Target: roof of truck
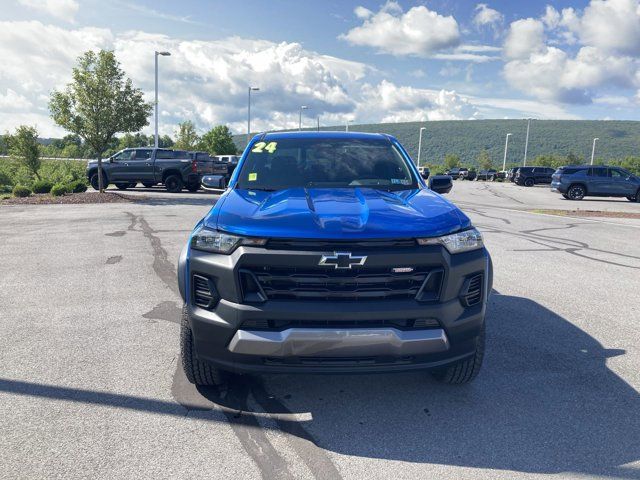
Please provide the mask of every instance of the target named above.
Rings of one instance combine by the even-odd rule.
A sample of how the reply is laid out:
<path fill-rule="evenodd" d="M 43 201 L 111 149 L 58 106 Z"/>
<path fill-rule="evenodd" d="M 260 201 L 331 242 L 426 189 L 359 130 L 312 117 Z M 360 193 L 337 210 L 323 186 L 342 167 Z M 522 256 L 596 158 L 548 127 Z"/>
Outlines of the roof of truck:
<path fill-rule="evenodd" d="M 389 135 L 380 133 L 351 132 L 339 131 L 289 131 L 285 132 L 274 132 L 262 133 L 255 136 L 254 139 L 260 138 L 267 139 L 286 139 L 305 138 L 358 139 L 362 140 L 371 139 L 389 139 L 394 138 Z"/>

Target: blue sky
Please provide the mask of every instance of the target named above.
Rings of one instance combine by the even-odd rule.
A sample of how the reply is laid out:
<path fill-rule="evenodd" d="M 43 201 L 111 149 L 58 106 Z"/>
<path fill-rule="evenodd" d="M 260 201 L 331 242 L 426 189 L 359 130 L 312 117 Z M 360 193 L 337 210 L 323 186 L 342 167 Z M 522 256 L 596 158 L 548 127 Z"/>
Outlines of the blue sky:
<path fill-rule="evenodd" d="M 452 119 L 493 118 L 640 119 L 637 111 L 640 85 L 640 8 L 637 0 L 531 1 L 346 1 L 240 0 L 232 1 L 60 0 L 9 0 L 0 13 L 0 55 L 6 66 L 0 73 L 0 129 L 7 130 L 21 123 L 36 124 L 45 136 L 62 133 L 48 118 L 46 103 L 50 91 L 67 83 L 74 60 L 84 49 L 113 48 L 128 75 L 151 98 L 153 91 L 153 49 L 169 49 L 173 56 L 161 59 L 161 131 L 171 134 L 179 120 L 192 119 L 202 131 L 217 123 L 229 124 L 236 133 L 245 130 L 246 88 L 250 83 L 262 89 L 254 98 L 254 128 L 290 128 L 297 124 L 298 105 L 310 105 L 305 121 L 312 122 L 319 115 L 323 124 Z"/>

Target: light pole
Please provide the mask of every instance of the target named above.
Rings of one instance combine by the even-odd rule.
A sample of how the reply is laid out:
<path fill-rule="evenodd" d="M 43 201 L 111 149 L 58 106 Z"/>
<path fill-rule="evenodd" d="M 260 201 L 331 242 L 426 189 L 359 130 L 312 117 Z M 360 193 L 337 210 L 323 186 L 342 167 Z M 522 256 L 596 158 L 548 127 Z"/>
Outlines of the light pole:
<path fill-rule="evenodd" d="M 248 86 L 248 108 L 247 129 L 247 145 L 250 141 L 251 125 L 251 92 L 253 91 L 257 91 L 261 90 L 257 87 L 254 87 Z"/>
<path fill-rule="evenodd" d="M 317 130 L 319 133 L 320 129 L 320 117 L 318 114 L 317 119 Z"/>
<path fill-rule="evenodd" d="M 354 122 L 354 120 L 350 119 L 349 121 L 348 119 L 345 125 L 345 132 L 349 132 L 349 124 Z"/>
<path fill-rule="evenodd" d="M 594 138 L 593 141 L 592 148 L 591 161 L 591 165 L 593 165 L 594 161 L 595 150 L 596 142 L 600 138 Z"/>
<path fill-rule="evenodd" d="M 523 166 L 526 166 L 527 156 L 528 147 L 529 135 L 530 128 L 531 118 L 527 118 L 527 128 L 525 145 Z"/>
<path fill-rule="evenodd" d="M 154 147 L 158 148 L 158 95 L 158 55 L 167 56 L 171 56 L 170 52 L 166 51 L 159 52 L 155 50 L 155 95 L 154 108 L 155 124 Z"/>
<path fill-rule="evenodd" d="M 509 138 L 512 134 L 513 133 L 508 133 L 507 132 L 506 137 L 504 152 L 503 167 L 502 171 L 504 172 L 506 169 L 506 163 L 508 146 Z"/>
<path fill-rule="evenodd" d="M 301 131 L 302 125 L 302 111 L 308 109 L 308 106 L 304 105 L 301 105 L 299 109 L 299 131 Z"/>
<path fill-rule="evenodd" d="M 422 136 L 423 131 L 426 130 L 426 127 L 421 127 L 419 131 L 419 143 L 418 150 L 417 163 L 417 167 L 421 166 L 420 165 L 421 148 Z"/>

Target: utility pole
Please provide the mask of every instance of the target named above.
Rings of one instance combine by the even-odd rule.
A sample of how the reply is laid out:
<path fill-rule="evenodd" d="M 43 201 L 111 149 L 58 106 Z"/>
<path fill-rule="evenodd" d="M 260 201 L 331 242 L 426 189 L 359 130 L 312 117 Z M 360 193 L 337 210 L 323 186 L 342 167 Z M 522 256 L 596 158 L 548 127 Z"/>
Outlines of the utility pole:
<path fill-rule="evenodd" d="M 595 150 L 596 142 L 600 138 L 594 138 L 593 141 L 592 148 L 591 161 L 591 165 L 593 165 L 594 161 Z"/>
<path fill-rule="evenodd" d="M 526 166 L 529 137 L 531 118 L 527 118 L 527 127 L 526 138 L 524 154 L 524 159 L 523 166 Z"/>
<path fill-rule="evenodd" d="M 423 131 L 426 130 L 426 127 L 421 127 L 419 131 L 419 143 L 418 150 L 417 163 L 417 167 L 421 166 L 420 165 L 421 150 L 422 136 Z"/>
<path fill-rule="evenodd" d="M 257 91 L 261 90 L 257 87 L 254 87 L 248 86 L 248 107 L 247 128 L 247 145 L 248 145 L 250 141 L 251 125 L 251 92 L 253 91 Z"/>
<path fill-rule="evenodd" d="M 154 121 L 155 125 L 154 134 L 154 147 L 158 148 L 159 143 L 158 130 L 158 67 L 158 56 L 171 56 L 170 52 L 166 51 L 159 52 L 155 50 L 154 54 L 155 58 L 155 90 L 154 113 Z"/>
<path fill-rule="evenodd" d="M 512 134 L 513 133 L 508 133 L 507 132 L 506 137 L 504 152 L 503 167 L 502 171 L 504 172 L 506 169 L 506 163 L 508 146 L 509 138 Z"/>

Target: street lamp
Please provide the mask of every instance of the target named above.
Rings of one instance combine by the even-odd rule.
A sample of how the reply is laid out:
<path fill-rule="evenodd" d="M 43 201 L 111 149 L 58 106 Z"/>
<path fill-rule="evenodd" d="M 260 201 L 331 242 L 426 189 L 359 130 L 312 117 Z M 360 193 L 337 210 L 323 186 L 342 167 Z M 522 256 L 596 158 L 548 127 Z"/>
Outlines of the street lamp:
<path fill-rule="evenodd" d="M 247 129 L 247 145 L 250 141 L 251 125 L 251 92 L 253 91 L 257 91 L 261 90 L 257 87 L 254 87 L 248 86 L 248 108 Z"/>
<path fill-rule="evenodd" d="M 317 130 L 319 133 L 320 129 L 320 115 L 318 115 L 317 118 Z"/>
<path fill-rule="evenodd" d="M 353 119 L 349 119 L 349 121 L 348 119 L 345 125 L 345 132 L 348 132 L 349 130 L 349 124 L 354 122 L 354 120 Z"/>
<path fill-rule="evenodd" d="M 530 124 L 532 119 L 528 117 L 527 122 L 527 127 L 526 138 L 524 154 L 524 159 L 523 166 L 526 166 L 527 157 L 528 145 L 529 138 Z"/>
<path fill-rule="evenodd" d="M 302 125 L 302 112 L 303 110 L 307 110 L 309 107 L 305 105 L 301 105 L 299 109 L 299 131 L 301 131 Z"/>
<path fill-rule="evenodd" d="M 595 150 L 596 142 L 600 138 L 594 138 L 593 141 L 592 148 L 591 161 L 591 165 L 593 165 L 594 161 Z"/>
<path fill-rule="evenodd" d="M 159 52 L 155 50 L 155 99 L 154 103 L 155 123 L 154 148 L 158 148 L 158 55 L 165 56 L 171 56 L 170 52 L 166 51 Z"/>
<path fill-rule="evenodd" d="M 420 165 L 421 150 L 422 134 L 425 129 L 426 131 L 426 127 L 421 127 L 419 131 L 419 143 L 418 150 L 417 163 L 417 167 L 421 166 Z"/>
<path fill-rule="evenodd" d="M 512 134 L 513 133 L 508 133 L 507 132 L 506 137 L 504 152 L 503 167 L 502 171 L 504 172 L 506 169 L 506 163 L 508 146 L 509 138 Z"/>

